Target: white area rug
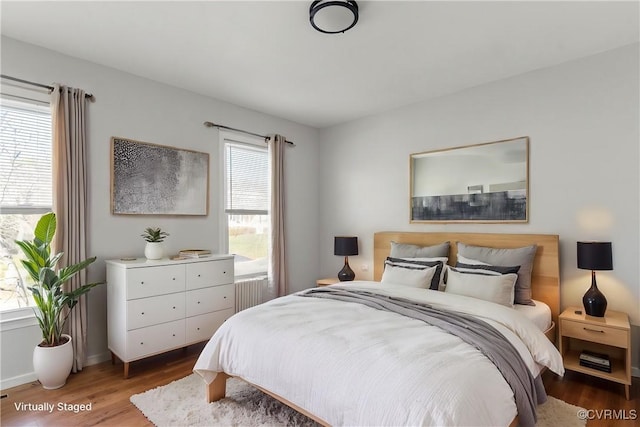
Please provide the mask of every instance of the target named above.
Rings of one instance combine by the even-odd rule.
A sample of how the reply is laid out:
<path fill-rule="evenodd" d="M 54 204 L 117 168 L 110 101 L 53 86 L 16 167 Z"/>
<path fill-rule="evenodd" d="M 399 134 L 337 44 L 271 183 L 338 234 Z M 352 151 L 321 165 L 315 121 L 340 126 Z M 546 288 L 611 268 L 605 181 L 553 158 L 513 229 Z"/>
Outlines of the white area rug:
<path fill-rule="evenodd" d="M 159 427 L 172 426 L 240 426 L 244 427 L 263 426 L 317 426 L 318 424 L 244 382 L 237 379 L 227 380 L 227 397 L 217 402 L 205 404 L 205 392 L 203 380 L 195 374 L 191 375 L 166 385 L 130 397 L 130 401 L 154 424 Z M 586 421 L 578 419 L 577 414 L 581 408 L 566 403 L 550 396 L 546 403 L 538 407 L 538 427 L 549 427 L 559 426 L 568 427 L 585 427 Z"/>

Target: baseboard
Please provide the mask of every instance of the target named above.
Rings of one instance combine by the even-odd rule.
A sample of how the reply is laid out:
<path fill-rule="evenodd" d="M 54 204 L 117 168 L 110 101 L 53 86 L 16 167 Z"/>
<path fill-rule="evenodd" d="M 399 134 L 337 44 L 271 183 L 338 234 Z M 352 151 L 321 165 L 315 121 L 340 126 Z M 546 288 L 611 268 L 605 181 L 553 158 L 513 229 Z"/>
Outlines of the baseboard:
<path fill-rule="evenodd" d="M 104 353 L 93 355 L 91 355 L 86 358 L 86 361 L 85 365 L 88 366 L 95 365 L 106 361 L 111 360 L 111 354 L 110 352 L 106 352 Z"/>
<path fill-rule="evenodd" d="M 3 380 L 0 383 L 0 389 L 5 390 L 14 387 L 32 382 L 37 381 L 37 377 L 35 372 L 28 373 Z"/>
<path fill-rule="evenodd" d="M 30 382 L 37 381 L 37 377 L 34 371 L 29 373 L 2 380 L 0 382 L 0 389 L 4 390 L 21 385 L 26 384 Z M 88 356 L 86 360 L 85 366 L 89 366 L 101 363 L 111 359 L 110 351 L 102 354 Z"/>
<path fill-rule="evenodd" d="M 631 373 L 633 377 L 640 377 L 640 368 L 636 367 L 632 367 L 631 369 Z"/>

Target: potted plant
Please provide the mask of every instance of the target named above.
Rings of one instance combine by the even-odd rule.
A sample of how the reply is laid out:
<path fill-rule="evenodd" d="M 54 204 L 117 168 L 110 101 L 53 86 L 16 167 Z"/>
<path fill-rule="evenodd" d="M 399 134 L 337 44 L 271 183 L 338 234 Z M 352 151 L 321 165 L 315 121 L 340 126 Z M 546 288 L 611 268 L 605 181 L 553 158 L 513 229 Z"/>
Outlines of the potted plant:
<path fill-rule="evenodd" d="M 150 260 L 154 260 L 161 259 L 164 254 L 163 240 L 170 235 L 159 228 L 147 227 L 141 236 L 143 237 L 146 242 L 145 251 L 145 257 Z"/>
<path fill-rule="evenodd" d="M 76 305 L 80 297 L 99 283 L 87 284 L 67 293 L 63 289 L 63 284 L 96 260 L 95 256 L 79 263 L 58 269 L 57 264 L 64 253 L 52 254 L 50 246 L 56 232 L 56 217 L 54 213 L 47 213 L 40 218 L 35 228 L 33 240 L 15 241 L 26 257 L 20 261 L 35 284 L 28 288 L 32 293 L 35 304 L 34 311 L 42 333 L 42 342 L 35 347 L 33 358 L 34 369 L 39 380 L 45 389 L 59 388 L 64 385 L 73 365 L 73 348 L 70 336 L 62 332 L 70 312 Z"/>

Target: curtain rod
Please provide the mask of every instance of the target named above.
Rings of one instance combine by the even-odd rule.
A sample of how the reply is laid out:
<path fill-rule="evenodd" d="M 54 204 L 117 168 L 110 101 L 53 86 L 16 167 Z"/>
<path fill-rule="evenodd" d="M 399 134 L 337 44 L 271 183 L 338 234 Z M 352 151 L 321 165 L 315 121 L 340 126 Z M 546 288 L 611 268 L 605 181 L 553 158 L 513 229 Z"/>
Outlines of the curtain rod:
<path fill-rule="evenodd" d="M 267 136 L 258 134 L 240 129 L 230 127 L 214 123 L 209 121 L 206 121 L 203 123 L 205 127 L 216 127 L 221 129 L 225 129 L 239 132 L 258 137 L 262 138 L 266 140 L 268 138 Z M 292 145 L 290 146 L 295 146 L 295 143 L 291 141 L 287 140 L 285 140 L 286 143 Z"/>
<path fill-rule="evenodd" d="M 50 92 L 54 90 L 54 87 L 52 86 L 39 83 L 33 82 L 26 80 L 17 78 L 2 74 L 0 74 L 0 78 L 15 81 L 21 83 L 30 85 L 46 89 L 50 91 Z M 85 93 L 85 98 L 93 99 L 93 94 Z"/>

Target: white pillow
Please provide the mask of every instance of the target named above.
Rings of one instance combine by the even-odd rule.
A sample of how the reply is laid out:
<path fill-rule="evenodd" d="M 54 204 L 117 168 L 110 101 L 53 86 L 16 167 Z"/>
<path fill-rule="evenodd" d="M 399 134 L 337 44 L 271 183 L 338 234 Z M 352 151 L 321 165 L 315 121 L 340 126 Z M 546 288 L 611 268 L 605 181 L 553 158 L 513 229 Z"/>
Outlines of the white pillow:
<path fill-rule="evenodd" d="M 438 290 L 443 291 L 445 286 L 445 281 L 447 269 L 446 268 L 448 260 L 448 257 L 433 257 L 431 258 L 415 258 L 416 260 L 423 261 L 440 261 L 443 263 L 443 267 L 440 274 L 439 285 Z"/>
<path fill-rule="evenodd" d="M 381 280 L 382 283 L 393 284 L 398 284 L 412 287 L 429 289 L 432 280 L 437 268 L 437 266 L 424 269 L 409 269 L 388 264 L 385 267 Z"/>
<path fill-rule="evenodd" d="M 515 283 L 517 279 L 517 274 L 512 273 L 496 276 L 490 276 L 479 274 L 457 272 L 454 268 L 449 267 L 447 275 L 448 277 L 445 292 L 450 293 L 467 296 L 492 302 L 513 308 L 513 303 Z"/>
<path fill-rule="evenodd" d="M 402 262 L 406 262 L 408 266 L 414 266 L 415 268 L 415 263 L 412 264 L 413 261 L 428 262 L 441 262 L 446 265 L 447 261 L 448 261 L 448 257 L 431 257 L 409 258 L 406 257 L 398 258 L 389 257 L 386 259 L 394 264 L 401 264 Z"/>
<path fill-rule="evenodd" d="M 459 254 L 457 256 L 457 260 L 459 263 L 473 265 L 490 265 L 490 264 L 480 261 L 473 259 L 467 258 Z"/>
<path fill-rule="evenodd" d="M 425 261 L 429 262 L 439 261 L 445 265 L 447 265 L 447 261 L 449 261 L 449 258 L 445 256 L 436 256 L 438 257 L 428 258 L 403 258 L 401 259 L 406 259 L 408 261 Z"/>
<path fill-rule="evenodd" d="M 436 271 L 432 280 L 429 288 L 433 290 L 438 290 L 443 276 L 442 272 L 445 271 L 445 266 L 444 262 L 439 260 L 433 261 L 429 260 L 429 258 L 399 258 L 387 257 L 385 261 L 385 269 L 388 265 L 392 265 L 396 267 L 400 267 L 413 270 L 421 270 L 433 267 L 436 267 Z M 438 259 L 437 257 L 432 259 Z"/>
<path fill-rule="evenodd" d="M 519 248 L 495 248 L 467 245 L 459 241 L 457 244 L 458 253 L 471 258 L 496 266 L 519 266 L 518 274 L 518 278 L 515 289 L 515 303 L 526 305 L 535 305 L 531 299 L 531 286 L 533 265 L 537 249 L 536 244 Z"/>
<path fill-rule="evenodd" d="M 448 260 L 448 257 L 429 257 L 407 258 L 403 258 L 404 259 L 411 261 L 437 262 L 442 262 L 443 266 L 440 273 L 438 290 L 443 290 L 445 285 L 446 268 Z"/>
<path fill-rule="evenodd" d="M 442 264 L 446 264 L 448 261 L 448 257 L 424 257 L 410 258 L 404 257 L 403 259 L 419 261 L 439 261 L 444 263 Z"/>

